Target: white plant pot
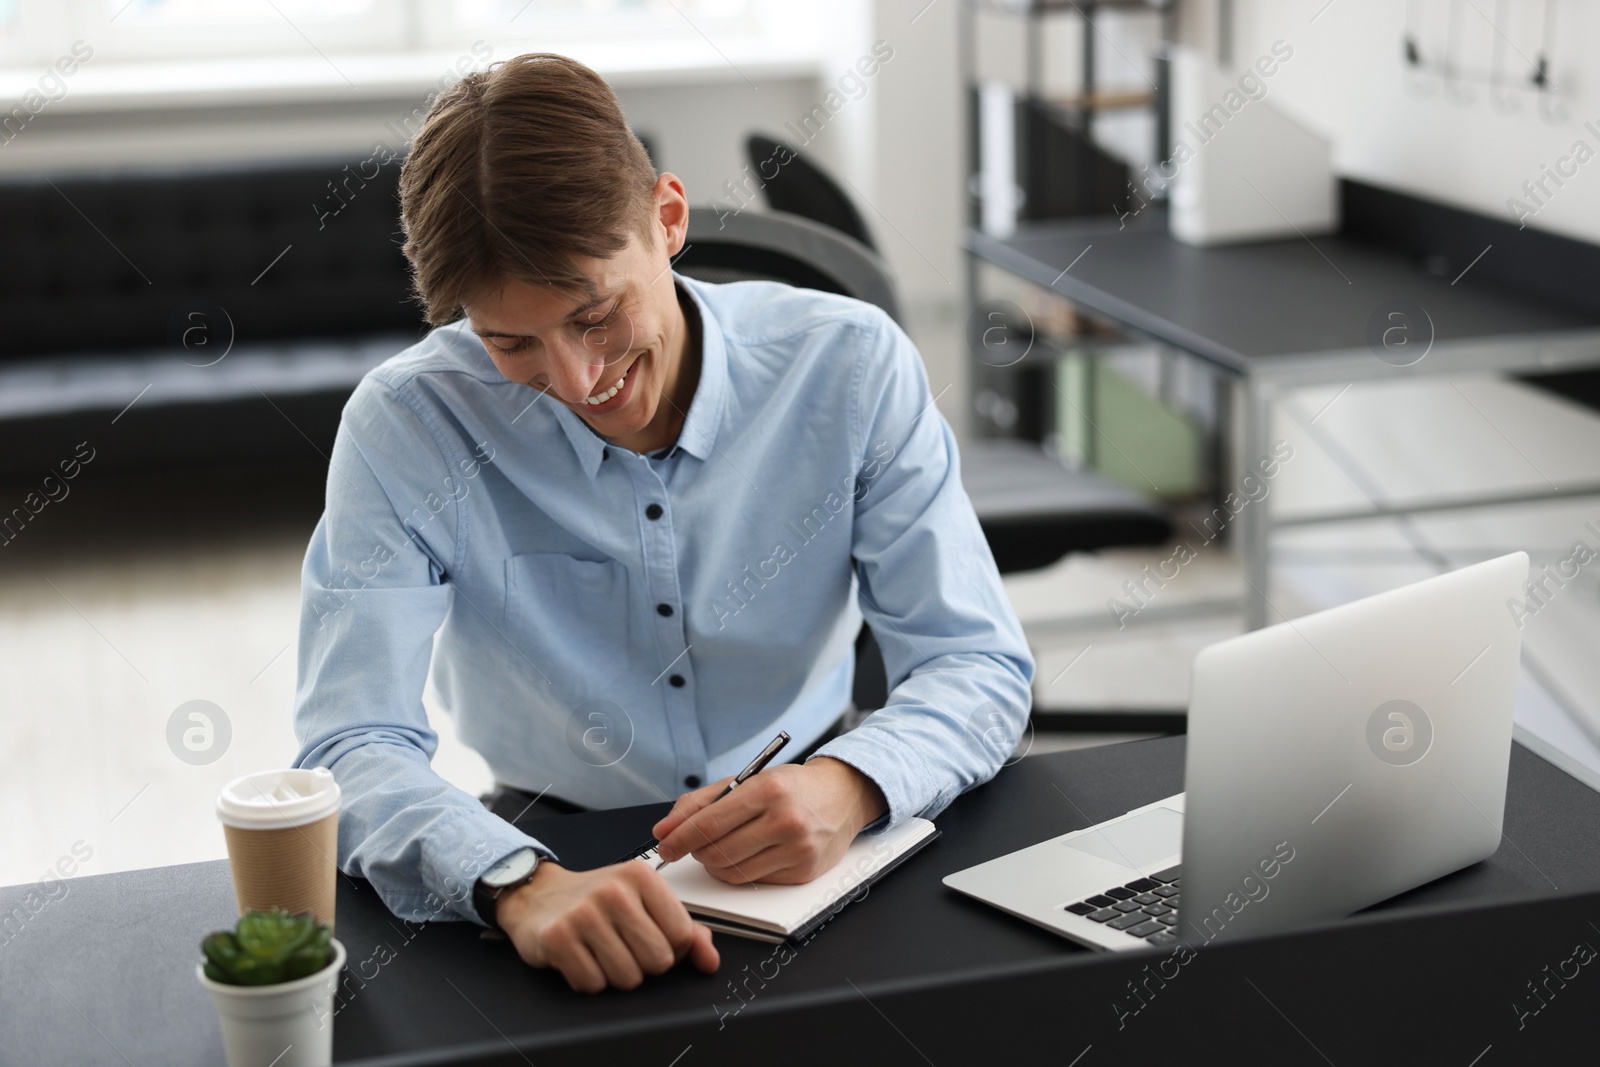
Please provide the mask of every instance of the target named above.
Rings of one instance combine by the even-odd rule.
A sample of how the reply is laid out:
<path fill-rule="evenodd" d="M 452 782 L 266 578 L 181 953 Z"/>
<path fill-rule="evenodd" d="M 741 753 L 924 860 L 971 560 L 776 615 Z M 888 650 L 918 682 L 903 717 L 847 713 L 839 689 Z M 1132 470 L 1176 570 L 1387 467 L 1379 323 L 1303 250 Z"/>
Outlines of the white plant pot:
<path fill-rule="evenodd" d="M 300 979 L 274 985 L 242 986 L 216 982 L 205 976 L 203 964 L 196 964 L 197 976 L 208 991 L 218 1015 L 228 1067 L 327 1067 L 331 1064 L 334 993 L 347 956 L 340 941 L 332 939 L 333 958 L 324 969 Z"/>

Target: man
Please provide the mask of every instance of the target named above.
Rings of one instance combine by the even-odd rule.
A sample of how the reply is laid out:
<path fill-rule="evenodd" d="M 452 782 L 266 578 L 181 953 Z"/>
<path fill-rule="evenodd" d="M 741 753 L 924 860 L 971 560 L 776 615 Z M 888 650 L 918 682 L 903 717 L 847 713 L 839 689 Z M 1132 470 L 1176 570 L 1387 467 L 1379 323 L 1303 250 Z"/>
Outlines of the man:
<path fill-rule="evenodd" d="M 664 858 L 692 857 L 725 882 L 802 883 L 831 868 L 856 835 L 936 813 L 1000 767 L 1027 718 L 1033 664 L 960 480 L 956 448 L 911 342 L 882 311 L 856 301 L 771 283 L 701 284 L 673 273 L 670 260 L 684 247 L 688 210 L 683 183 L 653 169 L 606 85 L 589 69 L 557 55 L 527 55 L 466 78 L 436 100 L 401 172 L 405 248 L 432 333 L 367 375 L 345 408 L 331 462 L 326 508 L 305 555 L 296 719 L 300 766 L 329 766 L 343 789 L 340 866 L 369 879 L 393 912 L 412 920 L 462 918 L 502 928 L 529 965 L 557 967 L 574 989 L 630 988 L 684 959 L 714 971 L 718 952 L 648 862 L 573 872 L 533 836 L 435 775 L 429 764 L 438 743 L 419 700 L 428 674 L 464 741 L 483 754 L 501 787 L 543 812 L 678 800 L 654 829 Z M 892 690 L 885 707 L 841 733 L 863 613 L 880 642 Z M 710 799 L 781 729 L 795 738 L 777 762 L 716 804 Z"/>

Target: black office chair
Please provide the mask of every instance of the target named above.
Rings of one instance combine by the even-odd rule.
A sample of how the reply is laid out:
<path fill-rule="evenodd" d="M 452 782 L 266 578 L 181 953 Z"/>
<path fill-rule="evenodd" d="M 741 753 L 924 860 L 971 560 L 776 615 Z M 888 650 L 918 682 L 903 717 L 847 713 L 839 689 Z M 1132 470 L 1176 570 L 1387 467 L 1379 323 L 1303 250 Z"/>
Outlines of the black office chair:
<path fill-rule="evenodd" d="M 1162 544 L 1171 536 L 1171 525 L 1162 508 L 1139 494 L 1092 473 L 1068 470 L 1031 443 L 1016 441 L 973 441 L 961 448 L 962 480 L 1002 573 L 1045 567 L 1069 552 L 1132 544 Z M 691 212 L 685 249 L 675 266 L 684 275 L 711 282 L 764 279 L 840 294 L 873 303 L 897 321 L 901 320 L 892 280 L 883 261 L 867 247 L 817 222 L 781 212 L 726 214 L 707 209 Z M 854 699 L 859 710 L 881 707 L 888 697 L 885 670 L 871 631 L 865 626 L 858 640 Z M 1079 717 L 1078 725 L 1111 726 L 1104 718 Z"/>
<path fill-rule="evenodd" d="M 963 449 L 964 480 L 977 508 L 1002 573 L 1043 568 L 1071 552 L 1119 546 L 1160 545 L 1172 537 L 1172 523 L 1165 510 L 1152 500 L 1096 476 L 1069 472 L 1031 443 L 981 439 Z M 751 165 L 761 179 L 772 210 L 792 212 L 832 228 L 876 251 L 876 245 L 849 196 L 829 175 L 787 144 L 754 134 L 745 142 Z M 1145 727 L 1177 728 L 1182 713 L 1057 712 L 1035 709 L 1035 721 L 1058 726 L 1097 726 L 1114 729 Z"/>
<path fill-rule="evenodd" d="M 870 232 L 851 198 L 828 175 L 786 144 L 758 134 L 751 134 L 746 141 L 747 156 L 771 209 L 800 216 L 819 223 L 853 238 L 874 252 L 878 250 Z"/>
<path fill-rule="evenodd" d="M 984 440 L 971 442 L 963 451 L 964 482 L 978 509 L 1002 573 L 1043 568 L 1071 552 L 1126 545 L 1162 544 L 1173 534 L 1170 519 L 1156 502 L 1092 474 L 1068 471 L 1034 444 L 1020 441 Z M 797 215 L 832 229 L 876 251 L 873 239 L 849 196 L 826 173 L 788 145 L 762 135 L 751 135 L 745 144 L 752 167 L 761 177 L 772 210 Z M 871 265 L 882 273 L 881 287 L 893 289 L 884 261 L 873 255 Z M 868 293 L 849 293 L 882 306 L 899 321 L 897 309 Z M 795 281 L 816 289 L 830 287 Z"/>

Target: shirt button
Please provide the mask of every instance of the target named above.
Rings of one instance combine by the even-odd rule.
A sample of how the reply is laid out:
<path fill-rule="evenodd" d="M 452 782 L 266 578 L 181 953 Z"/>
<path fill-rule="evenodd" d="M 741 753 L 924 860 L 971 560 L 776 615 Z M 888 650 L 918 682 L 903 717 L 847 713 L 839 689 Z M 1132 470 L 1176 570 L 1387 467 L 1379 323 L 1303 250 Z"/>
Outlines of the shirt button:
<path fill-rule="evenodd" d="M 686 787 L 693 789 L 701 786 L 701 780 L 699 776 L 690 774 L 684 778 L 684 783 Z"/>
<path fill-rule="evenodd" d="M 683 687 L 686 683 L 684 677 L 678 674 L 674 674 L 669 677 L 669 684 L 675 687 Z"/>
<path fill-rule="evenodd" d="M 665 617 L 669 617 L 673 615 L 674 609 L 670 604 L 664 603 L 659 603 L 656 609 L 659 615 Z"/>
<path fill-rule="evenodd" d="M 663 509 L 659 504 L 651 503 L 645 510 L 646 517 L 651 520 L 657 520 L 663 515 Z"/>

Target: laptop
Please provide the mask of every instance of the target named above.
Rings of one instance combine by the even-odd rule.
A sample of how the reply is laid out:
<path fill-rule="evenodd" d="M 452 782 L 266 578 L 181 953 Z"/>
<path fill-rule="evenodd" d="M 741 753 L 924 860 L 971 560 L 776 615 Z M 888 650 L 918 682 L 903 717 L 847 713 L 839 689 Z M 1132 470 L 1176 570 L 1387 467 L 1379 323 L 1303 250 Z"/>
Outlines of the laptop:
<path fill-rule="evenodd" d="M 1522 633 L 1510 606 L 1522 597 L 1529 567 L 1527 553 L 1516 552 L 1427 580 L 1210 645 L 1194 658 L 1183 793 L 947 876 L 944 885 L 1094 949 L 1125 951 L 1268 933 L 1349 914 L 1493 855 L 1501 837 Z"/>

